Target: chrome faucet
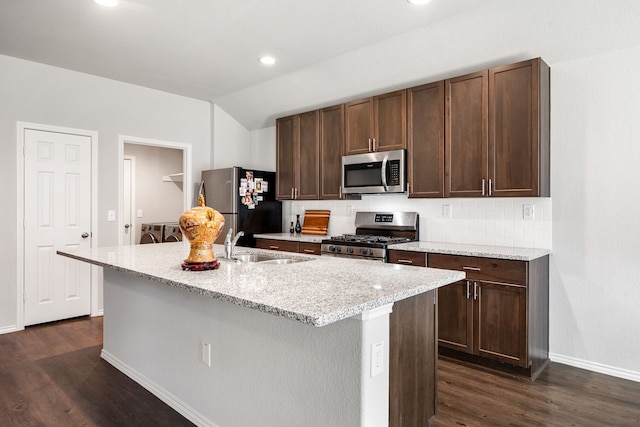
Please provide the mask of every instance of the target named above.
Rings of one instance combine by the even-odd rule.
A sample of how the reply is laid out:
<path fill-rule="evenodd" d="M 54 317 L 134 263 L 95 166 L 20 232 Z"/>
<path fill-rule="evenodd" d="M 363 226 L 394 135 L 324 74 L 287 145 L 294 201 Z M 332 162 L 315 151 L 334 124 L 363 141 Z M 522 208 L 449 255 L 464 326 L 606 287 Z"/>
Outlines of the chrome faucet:
<path fill-rule="evenodd" d="M 229 229 L 224 242 L 225 256 L 227 259 L 231 259 L 233 256 L 233 250 L 237 243 L 240 237 L 244 235 L 244 231 L 240 231 L 232 238 L 233 233 L 233 229 Z"/>

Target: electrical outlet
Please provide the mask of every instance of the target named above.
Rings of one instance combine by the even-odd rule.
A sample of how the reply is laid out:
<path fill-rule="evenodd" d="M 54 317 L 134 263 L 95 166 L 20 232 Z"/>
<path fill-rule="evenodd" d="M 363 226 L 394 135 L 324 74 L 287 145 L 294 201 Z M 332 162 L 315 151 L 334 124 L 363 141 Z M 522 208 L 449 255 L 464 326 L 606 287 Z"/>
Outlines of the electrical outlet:
<path fill-rule="evenodd" d="M 143 213 L 142 209 L 138 209 L 137 212 L 137 216 L 138 218 L 142 218 L 143 217 Z"/>
<path fill-rule="evenodd" d="M 535 214 L 534 209 L 534 205 L 532 204 L 526 204 L 524 205 L 523 206 L 523 218 L 526 220 L 533 220 Z"/>
<path fill-rule="evenodd" d="M 384 356 L 383 352 L 384 348 L 384 343 L 382 341 L 372 345 L 371 350 L 371 376 L 372 378 L 380 374 L 384 371 Z"/>
<path fill-rule="evenodd" d="M 450 204 L 444 204 L 443 207 L 443 212 L 442 214 L 443 218 L 451 218 L 452 216 L 452 208 Z"/>
<path fill-rule="evenodd" d="M 211 347 L 210 343 L 202 342 L 201 350 L 202 362 L 209 367 L 211 367 Z"/>

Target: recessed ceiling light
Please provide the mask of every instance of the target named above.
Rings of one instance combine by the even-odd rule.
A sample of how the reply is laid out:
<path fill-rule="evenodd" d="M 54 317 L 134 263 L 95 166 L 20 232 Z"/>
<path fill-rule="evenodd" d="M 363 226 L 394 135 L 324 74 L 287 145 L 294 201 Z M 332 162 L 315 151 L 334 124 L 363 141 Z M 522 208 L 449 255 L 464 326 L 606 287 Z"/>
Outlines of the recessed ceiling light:
<path fill-rule="evenodd" d="M 415 5 L 423 5 L 429 2 L 431 0 L 407 0 L 408 2 L 409 3 Z"/>
<path fill-rule="evenodd" d="M 276 63 L 276 59 L 274 57 L 270 56 L 263 56 L 258 59 L 258 60 L 261 64 L 266 65 L 273 65 Z"/>
<path fill-rule="evenodd" d="M 103 6 L 110 7 L 114 7 L 118 5 L 118 0 L 92 0 L 96 3 Z"/>

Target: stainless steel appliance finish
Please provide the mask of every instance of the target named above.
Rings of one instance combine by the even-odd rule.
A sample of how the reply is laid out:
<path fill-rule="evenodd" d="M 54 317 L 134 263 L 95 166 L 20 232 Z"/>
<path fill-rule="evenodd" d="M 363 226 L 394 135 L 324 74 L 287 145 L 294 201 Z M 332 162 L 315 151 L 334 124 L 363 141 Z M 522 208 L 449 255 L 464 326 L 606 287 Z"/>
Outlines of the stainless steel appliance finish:
<path fill-rule="evenodd" d="M 342 192 L 348 194 L 402 193 L 406 191 L 406 150 L 394 150 L 390 151 L 342 156 Z"/>
<path fill-rule="evenodd" d="M 357 212 L 355 220 L 356 233 L 332 237 L 321 242 L 321 254 L 326 255 L 349 257 L 355 257 L 385 262 L 387 261 L 387 247 L 392 244 L 401 243 L 418 240 L 419 234 L 419 215 L 414 212 Z"/>
<path fill-rule="evenodd" d="M 163 242 L 177 242 L 182 241 L 182 233 L 178 223 L 170 223 L 168 224 L 164 224 L 163 237 Z"/>
<path fill-rule="evenodd" d="M 244 234 L 238 241 L 238 245 L 255 247 L 254 234 L 265 233 L 278 233 L 282 231 L 282 204 L 274 198 L 276 185 L 275 172 L 263 171 L 252 169 L 245 169 L 241 167 L 225 168 L 202 171 L 203 190 L 205 197 L 206 205 L 220 212 L 225 217 L 225 225 L 223 229 L 215 243 L 223 244 L 225 237 L 230 229 L 235 233 L 243 230 Z M 242 179 L 247 179 L 247 172 L 251 173 L 254 180 L 260 179 L 269 184 L 258 194 L 261 198 L 251 209 L 241 201 L 240 190 Z"/>
<path fill-rule="evenodd" d="M 163 242 L 163 224 L 141 224 L 141 235 L 140 244 L 161 243 Z"/>

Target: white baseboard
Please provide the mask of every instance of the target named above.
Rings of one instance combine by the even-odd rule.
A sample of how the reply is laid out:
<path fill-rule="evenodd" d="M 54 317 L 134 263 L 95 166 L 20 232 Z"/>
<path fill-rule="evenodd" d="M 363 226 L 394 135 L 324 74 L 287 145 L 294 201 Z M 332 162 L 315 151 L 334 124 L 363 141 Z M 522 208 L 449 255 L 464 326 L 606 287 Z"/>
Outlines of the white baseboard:
<path fill-rule="evenodd" d="M 637 382 L 640 382 L 640 372 L 632 371 L 606 365 L 598 363 L 575 358 L 553 353 L 549 353 L 549 357 L 552 362 L 560 363 L 579 368 L 612 376 Z"/>
<path fill-rule="evenodd" d="M 103 349 L 100 354 L 102 358 L 146 389 L 197 426 L 208 427 L 219 427 L 212 422 L 189 405 L 146 377 L 130 367 L 108 352 Z"/>
<path fill-rule="evenodd" d="M 9 333 L 16 332 L 21 329 L 17 329 L 17 325 L 12 325 L 8 326 L 0 328 L 0 335 L 3 334 Z"/>

